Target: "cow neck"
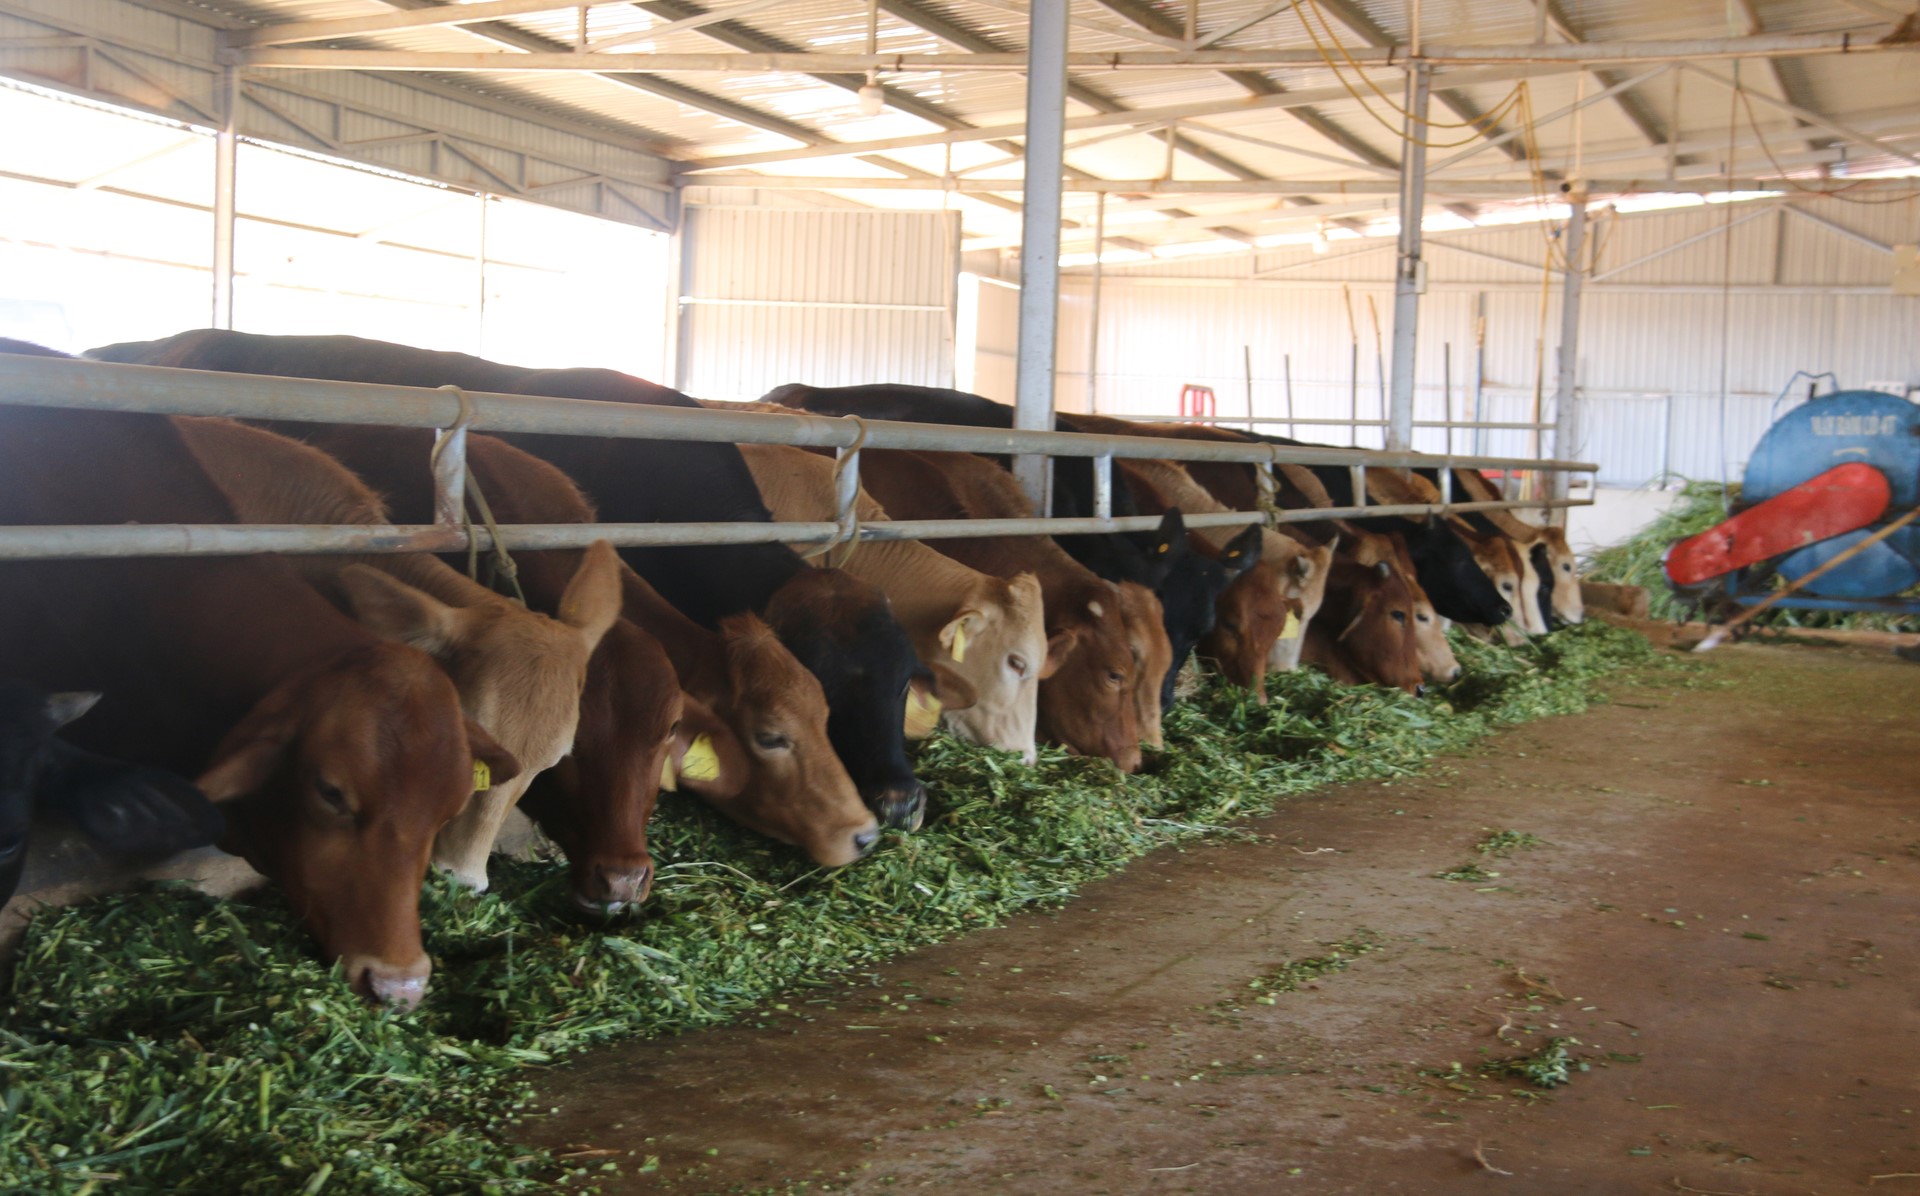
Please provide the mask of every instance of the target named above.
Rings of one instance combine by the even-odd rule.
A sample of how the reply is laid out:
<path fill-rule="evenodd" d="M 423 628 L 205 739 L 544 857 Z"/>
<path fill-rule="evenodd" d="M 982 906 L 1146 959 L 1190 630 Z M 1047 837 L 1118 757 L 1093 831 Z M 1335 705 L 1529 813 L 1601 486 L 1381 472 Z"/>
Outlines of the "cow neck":
<path fill-rule="evenodd" d="M 5 569 L 4 649 L 57 689 L 98 688 L 112 698 L 74 728 L 79 742 L 190 772 L 201 768 L 224 733 L 260 698 L 288 677 L 376 642 L 278 559 L 251 556 L 20 564 Z M 235 515 L 164 417 L 13 409 L 0 416 L 0 454 L 5 480 L 0 521 L 18 524 L 231 523 Z"/>

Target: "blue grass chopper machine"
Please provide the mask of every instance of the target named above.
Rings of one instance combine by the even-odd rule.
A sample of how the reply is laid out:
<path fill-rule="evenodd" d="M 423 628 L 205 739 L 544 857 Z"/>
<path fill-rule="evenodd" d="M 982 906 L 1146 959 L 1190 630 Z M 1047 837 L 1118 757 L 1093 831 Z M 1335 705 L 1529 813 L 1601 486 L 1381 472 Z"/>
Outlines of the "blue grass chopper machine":
<path fill-rule="evenodd" d="M 1920 405 L 1898 395 L 1874 390 L 1837 390 L 1813 396 L 1776 419 L 1754 450 L 1745 470 L 1739 502 L 1728 520 L 1671 546 L 1663 563 L 1667 579 L 1680 597 L 1738 625 L 1766 606 L 1804 610 L 1920 614 L 1920 598 L 1901 597 L 1920 584 Z"/>

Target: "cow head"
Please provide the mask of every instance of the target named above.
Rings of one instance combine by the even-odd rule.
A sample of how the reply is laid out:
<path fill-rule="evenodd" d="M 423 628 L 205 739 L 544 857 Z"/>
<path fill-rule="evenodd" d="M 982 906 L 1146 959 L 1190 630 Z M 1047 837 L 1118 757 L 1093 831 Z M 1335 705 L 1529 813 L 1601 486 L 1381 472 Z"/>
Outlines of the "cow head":
<path fill-rule="evenodd" d="M 751 614 L 724 618 L 719 627 L 726 659 L 728 692 L 726 704 L 717 710 L 727 721 L 744 756 L 748 780 L 737 794 L 702 793 L 711 805 L 733 821 L 776 840 L 800 847 L 822 866 L 837 867 L 857 861 L 879 841 L 879 827 L 830 741 L 827 695 L 816 675 L 805 667 L 762 619 Z M 901 684 L 890 705 L 882 732 L 896 742 L 901 738 L 900 713 L 907 685 Z"/>
<path fill-rule="evenodd" d="M 1161 685 L 1172 665 L 1172 648 L 1165 629 L 1163 610 L 1157 597 L 1144 585 L 1125 581 L 1116 583 L 1123 621 L 1134 666 L 1132 687 L 1139 732 L 1144 745 L 1158 749 L 1164 746 L 1162 719 Z"/>
<path fill-rule="evenodd" d="M 1541 529 L 1541 537 L 1535 548 L 1543 551 L 1545 563 L 1536 560 L 1535 567 L 1542 573 L 1543 589 L 1546 579 L 1551 578 L 1551 615 L 1557 622 L 1576 626 L 1584 621 L 1584 608 L 1577 559 L 1570 548 L 1563 527 L 1548 526 Z"/>
<path fill-rule="evenodd" d="M 572 902 L 585 912 L 606 915 L 646 899 L 654 876 L 646 831 L 661 788 L 680 789 L 719 799 L 736 797 L 747 782 L 746 756 L 732 730 L 705 706 L 682 692 L 672 665 L 657 639 L 621 618 L 602 639 L 589 660 L 573 751 L 531 784 L 521 807 L 568 858 Z"/>
<path fill-rule="evenodd" d="M 357 991 L 400 1007 L 416 1005 L 425 992 L 432 965 L 421 944 L 418 899 L 435 835 L 465 805 L 479 783 L 509 782 L 520 772 L 517 761 L 461 710 L 452 681 L 425 653 L 401 644 L 375 641 L 285 681 L 263 697 L 222 742 L 198 784 L 209 798 L 226 803 L 227 831 L 220 843 L 276 882 Z"/>
<path fill-rule="evenodd" d="M 37 798 L 48 763 L 55 730 L 86 712 L 100 697 L 98 693 L 61 693 L 46 697 L 24 682 L 0 681 L 0 904 L 12 896 L 22 871 Z M 4 342 L 0 342 L 0 351 L 9 351 Z"/>
<path fill-rule="evenodd" d="M 114 853 L 156 857 L 212 842 L 220 833 L 223 819 L 202 793 L 189 782 L 163 770 L 134 765 L 79 749 L 58 739 L 54 733 L 92 707 L 101 695 L 85 691 L 45 695 L 23 682 L 0 679 L 0 905 L 12 896 L 23 870 L 34 811 L 52 809 L 66 816 L 84 835 Z"/>
<path fill-rule="evenodd" d="M 1337 534 L 1328 543 L 1311 546 L 1295 544 L 1295 550 L 1288 555 L 1284 568 L 1285 594 L 1297 604 L 1298 624 L 1284 630 L 1270 651 L 1267 666 L 1269 672 L 1293 671 L 1299 667 L 1306 629 L 1323 605 L 1332 564 L 1339 542 Z"/>
<path fill-rule="evenodd" d="M 1482 533 L 1456 527 L 1456 532 L 1469 547 L 1477 567 L 1499 594 L 1506 612 L 1498 621 L 1460 620 L 1471 624 L 1490 627 L 1502 626 L 1522 609 L 1522 575 L 1519 550 L 1512 540 L 1500 533 Z"/>
<path fill-rule="evenodd" d="M 901 715 L 914 682 L 936 694 L 944 707 L 960 709 L 970 704 L 970 696 L 946 684 L 952 673 L 924 668 L 879 589 L 838 569 L 801 570 L 775 593 L 761 614 L 790 651 L 818 680 L 831 712 L 827 730 L 833 747 L 863 797 L 885 826 L 915 830 L 924 816 L 925 792 L 906 757 Z"/>
<path fill-rule="evenodd" d="M 1039 697 L 1039 722 L 1043 734 L 1079 754 L 1105 756 L 1126 772 L 1137 771 L 1141 762 L 1139 719 L 1134 691 L 1134 656 L 1124 620 L 1119 592 L 1114 584 L 1096 579 L 1069 587 L 1047 606 L 1048 646 Z"/>
<path fill-rule="evenodd" d="M 610 544 L 599 540 L 585 553 L 552 618 L 503 599 L 487 599 L 464 606 L 449 606 L 377 569 L 355 564 L 342 571 L 339 582 L 357 619 L 376 634 L 421 649 L 434 658 L 452 679 L 464 711 L 521 763 L 517 778 L 477 792 L 472 802 L 441 831 L 435 842 L 434 863 L 477 891 L 487 888 L 486 860 L 504 820 L 535 776 L 556 764 L 573 746 L 589 657 L 620 612 L 619 560 Z"/>
<path fill-rule="evenodd" d="M 1403 520 L 1399 526 L 1417 579 L 1440 617 L 1464 623 L 1494 625 L 1504 622 L 1519 606 L 1516 595 L 1498 589 L 1498 578 L 1488 575 L 1480 549 L 1469 535 L 1461 532 L 1450 522 L 1430 516 L 1423 520 Z"/>
<path fill-rule="evenodd" d="M 1219 559 L 1231 578 L 1216 604 L 1216 625 L 1199 643 L 1200 654 L 1215 661 L 1222 675 L 1234 684 L 1253 691 L 1259 701 L 1265 702 L 1265 679 L 1267 658 L 1291 620 L 1298 625 L 1298 605 L 1286 595 L 1283 579 L 1286 562 L 1263 560 L 1266 532 L 1258 526 L 1247 528 L 1226 545 Z"/>
<path fill-rule="evenodd" d="M 1424 693 L 1414 630 L 1413 595 L 1405 580 L 1389 560 L 1381 559 L 1371 564 L 1350 563 L 1338 568 L 1330 584 L 1329 607 L 1336 591 L 1341 599 L 1339 614 L 1343 620 L 1337 631 L 1331 627 L 1338 651 L 1359 681 L 1399 688 L 1416 695 Z"/>
<path fill-rule="evenodd" d="M 1030 572 L 1004 580 L 983 574 L 958 609 L 938 633 L 936 650 L 926 663 L 934 673 L 949 671 L 972 692 L 973 702 L 960 709 L 946 708 L 946 724 L 962 739 L 1021 753 L 1024 762 L 1033 763 L 1040 677 L 1046 661 L 1047 639 L 1040 585 Z M 957 688 L 952 677 L 943 686 Z"/>

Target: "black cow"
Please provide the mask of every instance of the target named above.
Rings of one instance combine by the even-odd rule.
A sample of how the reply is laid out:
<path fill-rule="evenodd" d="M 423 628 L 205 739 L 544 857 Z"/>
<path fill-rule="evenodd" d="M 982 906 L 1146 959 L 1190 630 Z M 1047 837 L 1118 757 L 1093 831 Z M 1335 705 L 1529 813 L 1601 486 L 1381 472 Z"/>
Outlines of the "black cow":
<path fill-rule="evenodd" d="M 757 611 L 822 685 L 829 703 L 829 738 L 862 795 L 887 825 L 911 828 L 923 817 L 925 794 L 906 757 L 900 716 L 910 679 L 925 673 L 879 591 L 864 583 L 832 584 L 783 544 L 623 549 L 622 557 L 676 607 L 708 627 L 729 615 Z M 347 336 L 271 336 L 198 329 L 158 341 L 121 344 L 88 351 L 94 359 L 221 371 L 427 387 L 451 385 L 471 390 L 698 409 L 696 401 L 673 390 L 605 369 L 537 370 L 494 363 L 463 354 L 425 350 Z M 565 471 L 595 502 L 602 520 L 609 523 L 771 521 L 745 464 L 734 445 L 561 435 L 509 435 L 503 438 Z M 795 598 L 788 584 L 814 595 L 831 588 L 835 610 Z"/>
<path fill-rule="evenodd" d="M 155 857 L 214 842 L 224 827 L 218 810 L 193 784 L 163 770 L 132 765 L 64 743 L 54 733 L 93 706 L 99 694 L 75 692 L 46 695 L 24 681 L 0 678 L 0 905 L 14 894 L 23 868 L 35 809 L 62 814 L 90 838 L 114 853 Z"/>
<path fill-rule="evenodd" d="M 1219 563 L 1191 550 L 1179 510 L 1172 509 L 1152 534 L 1059 535 L 1053 538 L 1080 563 L 1106 580 L 1136 582 L 1152 590 L 1162 603 L 1164 625 L 1175 656 L 1162 688 L 1170 704 L 1174 679 L 1192 649 L 1213 629 L 1218 598 L 1233 578 Z M 828 415 L 1002 429 L 1013 427 L 1012 407 L 958 390 L 907 385 L 881 384 L 828 388 L 788 383 L 767 393 L 761 400 Z M 1083 457 L 1056 457 L 1052 516 L 1083 519 L 1094 514 L 1092 461 Z M 1111 511 L 1117 518 L 1140 514 L 1127 485 L 1116 473 Z"/>

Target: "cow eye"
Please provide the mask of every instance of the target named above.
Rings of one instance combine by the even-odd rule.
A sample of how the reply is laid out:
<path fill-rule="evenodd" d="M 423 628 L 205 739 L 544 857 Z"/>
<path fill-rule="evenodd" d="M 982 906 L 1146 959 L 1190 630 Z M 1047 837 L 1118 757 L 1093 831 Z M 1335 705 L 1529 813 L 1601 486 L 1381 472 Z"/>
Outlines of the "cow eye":
<path fill-rule="evenodd" d="M 1107 679 L 1110 684 L 1117 687 L 1122 685 L 1125 680 L 1125 675 L 1118 671 L 1110 671 L 1107 674 Z"/>
<path fill-rule="evenodd" d="M 1503 582 L 1500 587 L 1502 592 L 1511 594 L 1513 590 L 1513 586 L 1511 582 Z"/>
<path fill-rule="evenodd" d="M 1023 678 L 1027 675 L 1029 668 L 1028 661 L 1018 653 L 1007 656 L 1007 667 L 1018 677 Z"/>
<path fill-rule="evenodd" d="M 27 841 L 27 835 L 24 831 L 0 840 L 0 863 L 9 860 L 23 848 Z"/>
<path fill-rule="evenodd" d="M 756 746 L 767 751 L 779 751 L 788 750 L 792 747 L 791 740 L 786 736 L 776 732 L 760 732 L 755 735 Z"/>
<path fill-rule="evenodd" d="M 1562 571 L 1568 573 L 1572 573 L 1572 567 L 1570 562 L 1568 563 L 1563 563 L 1561 567 Z"/>
<path fill-rule="evenodd" d="M 1391 612 L 1391 616 L 1396 623 L 1406 624 L 1406 614 L 1404 611 L 1396 610 Z"/>
<path fill-rule="evenodd" d="M 323 779 L 316 778 L 314 782 L 314 789 L 318 796 L 331 807 L 342 814 L 347 812 L 347 805 L 344 793 L 341 788 Z"/>
<path fill-rule="evenodd" d="M 1432 618 L 1422 611 L 1421 613 L 1416 614 L 1417 621 L 1423 624 L 1430 623 Z"/>

